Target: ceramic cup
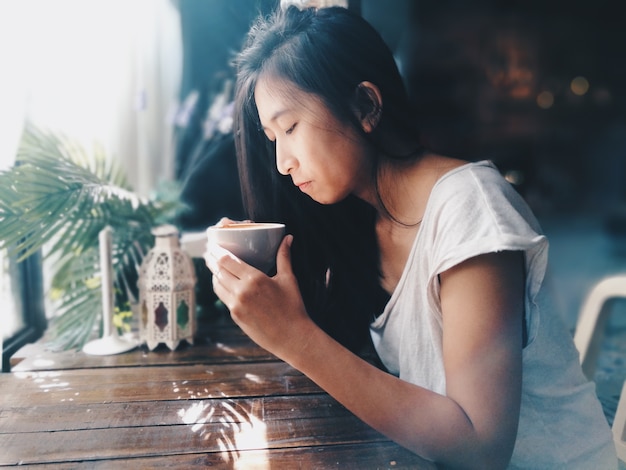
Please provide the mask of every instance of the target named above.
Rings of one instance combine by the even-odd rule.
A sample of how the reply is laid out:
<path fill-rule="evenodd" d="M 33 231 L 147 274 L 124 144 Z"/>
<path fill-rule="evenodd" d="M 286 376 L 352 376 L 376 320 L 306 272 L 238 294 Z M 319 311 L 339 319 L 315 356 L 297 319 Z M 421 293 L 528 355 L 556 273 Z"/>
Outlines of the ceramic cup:
<path fill-rule="evenodd" d="M 285 225 L 277 223 L 235 223 L 221 226 L 211 226 L 206 230 L 207 240 L 207 247 L 216 244 L 229 251 L 245 262 L 268 274 L 275 267 L 276 255 L 280 244 L 285 234 Z"/>

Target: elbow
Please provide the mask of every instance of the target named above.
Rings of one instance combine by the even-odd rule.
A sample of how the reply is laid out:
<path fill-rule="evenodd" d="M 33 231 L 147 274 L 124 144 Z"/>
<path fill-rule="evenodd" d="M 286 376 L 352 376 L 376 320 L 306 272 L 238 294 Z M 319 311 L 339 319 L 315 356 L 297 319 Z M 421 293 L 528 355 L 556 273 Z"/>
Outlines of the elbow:
<path fill-rule="evenodd" d="M 474 429 L 465 428 L 461 430 L 452 426 L 441 434 L 432 431 L 427 439 L 419 439 L 415 436 L 411 439 L 402 439 L 397 437 L 392 437 L 397 443 L 426 460 L 433 463 L 438 469 L 471 470 L 496 470 L 508 468 L 512 458 L 516 440 L 517 432 L 506 432 L 510 430 L 499 429 L 482 435 Z"/>
<path fill-rule="evenodd" d="M 474 469 L 505 469 L 509 466 L 514 452 L 519 422 L 519 413 L 496 413 L 497 419 L 490 415 L 491 419 L 479 419 L 471 420 L 467 417 L 468 428 L 456 435 L 455 444 L 456 451 L 450 452 L 445 452 L 442 456 L 446 462 L 442 462 L 443 468 Z"/>
<path fill-rule="evenodd" d="M 465 470 L 482 470 L 487 469 L 494 470 L 505 469 L 509 467 L 513 452 L 513 445 L 506 443 L 495 443 L 491 445 L 476 445 L 464 452 L 451 452 L 441 459 L 435 459 L 438 468 L 446 469 Z"/>

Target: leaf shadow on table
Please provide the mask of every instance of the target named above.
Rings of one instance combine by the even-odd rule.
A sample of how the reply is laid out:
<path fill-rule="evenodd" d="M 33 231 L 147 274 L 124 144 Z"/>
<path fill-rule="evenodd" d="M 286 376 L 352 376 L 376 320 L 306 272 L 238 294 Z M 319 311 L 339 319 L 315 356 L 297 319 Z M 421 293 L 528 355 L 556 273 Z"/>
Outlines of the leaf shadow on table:
<path fill-rule="evenodd" d="M 195 401 L 187 407 L 179 410 L 178 415 L 184 423 L 190 426 L 193 433 L 206 443 L 207 450 L 212 450 L 220 454 L 225 466 L 233 469 L 248 468 L 251 463 L 247 461 L 249 454 L 255 458 L 255 468 L 259 468 L 263 455 L 258 452 L 252 454 L 241 451 L 267 449 L 268 445 L 266 432 L 267 427 L 263 420 L 263 410 L 262 399 L 229 399 L 225 397 L 217 400 L 210 399 L 199 401 Z"/>

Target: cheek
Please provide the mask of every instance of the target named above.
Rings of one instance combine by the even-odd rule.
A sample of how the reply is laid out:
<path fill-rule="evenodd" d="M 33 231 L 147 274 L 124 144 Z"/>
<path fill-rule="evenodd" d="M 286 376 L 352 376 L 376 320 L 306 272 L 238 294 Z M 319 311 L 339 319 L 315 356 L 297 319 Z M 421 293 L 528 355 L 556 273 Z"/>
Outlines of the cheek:
<path fill-rule="evenodd" d="M 355 175 L 351 165 L 343 165 L 339 164 L 331 165 L 330 164 L 325 167 L 326 173 L 326 180 L 328 187 L 329 197 L 333 199 L 337 202 L 345 198 L 355 191 Z"/>

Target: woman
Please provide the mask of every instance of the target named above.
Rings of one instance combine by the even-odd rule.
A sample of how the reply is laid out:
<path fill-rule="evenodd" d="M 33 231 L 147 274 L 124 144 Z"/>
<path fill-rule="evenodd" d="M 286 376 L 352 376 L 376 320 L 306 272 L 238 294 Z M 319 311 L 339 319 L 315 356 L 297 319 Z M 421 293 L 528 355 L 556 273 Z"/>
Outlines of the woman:
<path fill-rule="evenodd" d="M 365 422 L 412 451 L 443 466 L 470 468 L 617 468 L 610 431 L 591 384 L 583 376 L 571 337 L 561 321 L 544 303 L 542 285 L 547 259 L 547 242 L 530 210 L 490 162 L 470 163 L 430 153 L 419 144 L 403 84 L 390 52 L 376 32 L 364 20 L 342 8 L 299 11 L 293 7 L 256 23 L 236 63 L 238 70 L 235 129 L 244 201 L 252 220 L 285 220 L 291 234 L 285 237 L 277 255 L 277 274 L 268 277 L 218 247 L 210 247 L 205 259 L 213 274 L 213 288 L 242 329 L 258 344 L 303 372 Z"/>

